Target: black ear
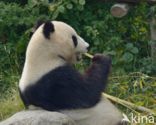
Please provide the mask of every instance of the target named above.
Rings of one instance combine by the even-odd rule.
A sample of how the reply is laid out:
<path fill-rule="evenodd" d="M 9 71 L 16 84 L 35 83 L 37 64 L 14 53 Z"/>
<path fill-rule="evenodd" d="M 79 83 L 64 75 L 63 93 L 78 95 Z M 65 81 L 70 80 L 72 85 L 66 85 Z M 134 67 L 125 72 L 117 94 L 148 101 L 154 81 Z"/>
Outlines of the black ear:
<path fill-rule="evenodd" d="M 30 38 L 34 33 L 39 27 L 40 26 L 46 21 L 40 20 L 38 20 L 35 25 L 32 29 L 32 31 L 30 33 Z"/>
<path fill-rule="evenodd" d="M 43 29 L 43 33 L 45 37 L 45 38 L 50 39 L 50 33 L 54 32 L 55 31 L 53 23 L 50 21 L 46 21 L 48 22 L 45 22 Z"/>

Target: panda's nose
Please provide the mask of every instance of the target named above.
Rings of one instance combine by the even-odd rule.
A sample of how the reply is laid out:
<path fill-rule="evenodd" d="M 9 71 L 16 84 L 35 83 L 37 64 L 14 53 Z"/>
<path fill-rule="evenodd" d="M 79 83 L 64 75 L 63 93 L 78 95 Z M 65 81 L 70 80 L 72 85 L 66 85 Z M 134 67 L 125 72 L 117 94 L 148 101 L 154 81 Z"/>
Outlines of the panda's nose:
<path fill-rule="evenodd" d="M 89 46 L 87 46 L 86 48 L 88 51 L 89 47 Z"/>
<path fill-rule="evenodd" d="M 89 48 L 89 45 L 86 41 L 85 44 L 86 48 Z"/>

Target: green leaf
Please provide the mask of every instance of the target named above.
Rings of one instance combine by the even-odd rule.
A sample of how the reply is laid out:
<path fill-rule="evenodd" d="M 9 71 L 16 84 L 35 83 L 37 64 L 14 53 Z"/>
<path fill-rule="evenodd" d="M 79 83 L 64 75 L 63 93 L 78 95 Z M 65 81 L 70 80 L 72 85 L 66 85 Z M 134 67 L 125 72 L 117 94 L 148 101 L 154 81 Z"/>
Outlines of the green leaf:
<path fill-rule="evenodd" d="M 81 11 L 85 8 L 81 5 L 80 5 L 76 7 L 78 8 L 77 9 Z"/>
<path fill-rule="evenodd" d="M 81 5 L 85 5 L 85 0 L 79 0 L 79 4 Z"/>
<path fill-rule="evenodd" d="M 131 51 L 133 54 L 137 54 L 139 52 L 138 48 L 134 47 L 131 49 Z"/>
<path fill-rule="evenodd" d="M 126 46 L 127 49 L 129 50 L 133 48 L 133 44 L 131 43 L 127 43 Z"/>
<path fill-rule="evenodd" d="M 122 60 L 126 62 L 130 62 L 133 61 L 133 55 L 131 53 L 127 52 L 122 56 Z"/>
<path fill-rule="evenodd" d="M 64 6 L 59 6 L 58 9 L 59 12 L 64 13 L 65 9 Z"/>
<path fill-rule="evenodd" d="M 107 55 L 111 55 L 115 56 L 116 55 L 116 51 L 105 51 L 103 52 Z"/>
<path fill-rule="evenodd" d="M 59 13 L 58 11 L 55 11 L 52 16 L 53 21 L 54 20 L 58 17 Z"/>
<path fill-rule="evenodd" d="M 35 0 L 28 0 L 28 4 L 31 6 L 33 6 L 37 4 L 37 1 Z"/>
<path fill-rule="evenodd" d="M 74 3 L 77 4 L 78 2 L 78 0 L 70 0 Z"/>
<path fill-rule="evenodd" d="M 72 9 L 73 7 L 73 5 L 71 4 L 67 4 L 67 6 L 65 6 L 69 9 Z"/>

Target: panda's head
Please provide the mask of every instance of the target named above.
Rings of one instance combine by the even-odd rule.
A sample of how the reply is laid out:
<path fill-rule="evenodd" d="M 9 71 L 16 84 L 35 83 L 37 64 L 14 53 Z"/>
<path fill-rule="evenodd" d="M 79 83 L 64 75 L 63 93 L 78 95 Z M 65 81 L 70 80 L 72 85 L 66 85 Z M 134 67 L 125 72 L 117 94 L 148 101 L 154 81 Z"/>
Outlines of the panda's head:
<path fill-rule="evenodd" d="M 89 46 L 89 44 L 83 40 L 84 39 L 80 37 L 72 27 L 63 22 L 57 21 L 48 21 L 42 24 L 40 23 L 33 35 L 30 41 L 33 45 L 33 49 L 45 48 L 46 52 L 42 51 L 42 53 L 47 53 L 50 55 L 51 53 L 51 57 L 56 58 L 61 58 L 66 61 L 70 63 L 75 63 L 75 61 L 79 60 L 82 53 L 86 53 Z M 36 50 L 35 52 L 37 52 Z"/>
<path fill-rule="evenodd" d="M 89 44 L 84 41 L 75 31 L 72 27 L 62 22 L 56 21 L 48 21 L 44 23 L 39 22 L 35 29 L 34 33 L 33 33 L 27 48 L 26 57 L 24 67 L 20 81 L 19 85 L 21 90 L 25 89 L 27 85 L 32 84 L 33 84 L 44 75 L 50 71 L 51 71 L 58 67 L 62 66 L 66 64 L 71 64 L 76 62 L 79 56 L 83 53 L 87 52 L 87 48 L 89 47 Z"/>

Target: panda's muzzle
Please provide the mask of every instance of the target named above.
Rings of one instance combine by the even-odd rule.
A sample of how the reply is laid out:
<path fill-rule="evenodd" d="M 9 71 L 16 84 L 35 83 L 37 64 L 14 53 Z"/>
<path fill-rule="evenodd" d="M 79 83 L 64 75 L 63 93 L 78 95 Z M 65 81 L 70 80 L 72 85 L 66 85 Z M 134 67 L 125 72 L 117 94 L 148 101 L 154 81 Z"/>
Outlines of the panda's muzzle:
<path fill-rule="evenodd" d="M 75 54 L 76 60 L 79 61 L 82 59 L 82 53 L 78 52 L 76 53 Z M 61 55 L 58 55 L 58 57 L 65 61 L 67 61 L 67 59 Z"/>

